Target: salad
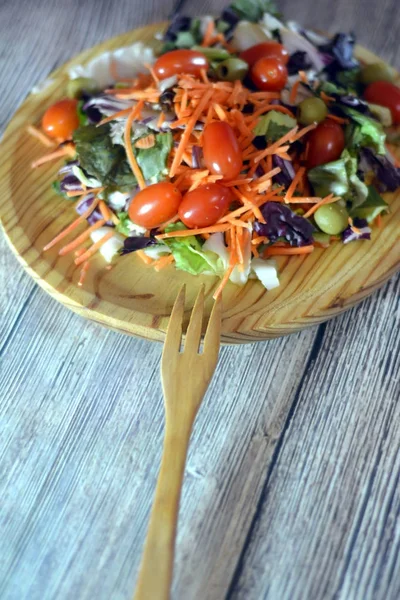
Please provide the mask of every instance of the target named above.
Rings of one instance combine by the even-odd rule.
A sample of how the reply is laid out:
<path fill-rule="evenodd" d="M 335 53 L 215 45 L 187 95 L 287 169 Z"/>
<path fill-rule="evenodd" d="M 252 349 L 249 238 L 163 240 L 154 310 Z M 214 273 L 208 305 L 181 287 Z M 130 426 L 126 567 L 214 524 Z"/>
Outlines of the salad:
<path fill-rule="evenodd" d="M 55 192 L 73 204 L 79 217 L 45 246 L 44 252 L 58 244 L 60 255 L 71 254 L 80 271 L 79 285 L 83 284 L 93 256 L 99 251 L 106 261 L 125 260 L 128 270 L 136 264 L 122 256 L 133 253 L 157 271 L 170 265 L 194 275 L 205 274 L 221 277 L 213 297 L 220 295 L 228 280 L 242 286 L 251 278 L 258 278 L 268 291 L 280 285 L 275 256 L 306 256 L 318 248 L 370 239 L 389 206 L 381 194 L 400 188 L 400 170 L 389 144 L 397 142 L 396 125 L 400 125 L 400 88 L 393 83 L 394 72 L 382 63 L 363 65 L 353 56 L 354 35 L 339 33 L 329 38 L 309 31 L 290 21 L 284 22 L 271 3 L 264 0 L 236 0 L 217 18 L 207 16 L 199 18 L 175 17 L 158 43 L 158 51 L 141 43 L 104 54 L 87 65 L 71 68 L 66 97 L 46 109 L 40 127 L 30 125 L 27 130 L 52 150 L 33 163 L 34 169 L 51 160 L 66 159 L 53 184 Z"/>

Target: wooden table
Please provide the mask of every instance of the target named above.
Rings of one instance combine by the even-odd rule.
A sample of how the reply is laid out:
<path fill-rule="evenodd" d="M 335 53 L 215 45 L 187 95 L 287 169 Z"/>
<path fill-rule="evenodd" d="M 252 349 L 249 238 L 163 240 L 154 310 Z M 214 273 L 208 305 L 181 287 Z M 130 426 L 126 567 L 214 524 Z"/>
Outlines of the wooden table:
<path fill-rule="evenodd" d="M 344 599 L 398 599 L 400 595 L 400 453 L 399 316 L 400 277 L 394 277 L 379 293 L 338 319 L 291 337 L 247 346 L 222 348 L 220 363 L 197 422 L 188 461 L 180 515 L 174 596 L 178 600 L 235 598 L 249 600 Z M 0 598 L 10 600 L 128 599 L 132 594 L 160 459 L 163 425 L 162 399 L 159 375 L 160 345 L 114 333 L 76 316 L 48 297 L 25 273 L 0 237 L 0 409 Z M 0 5 L 2 92 L 1 127 L 5 126 L 32 86 L 78 51 L 125 30 L 168 17 L 174 8 L 172 0 L 115 0 L 51 0 L 4 0 Z M 399 19 L 396 0 L 285 1 L 280 6 L 287 16 L 330 31 L 355 29 L 359 41 L 400 67 Z M 183 8 L 189 15 L 218 11 L 223 2 L 189 0 Z"/>

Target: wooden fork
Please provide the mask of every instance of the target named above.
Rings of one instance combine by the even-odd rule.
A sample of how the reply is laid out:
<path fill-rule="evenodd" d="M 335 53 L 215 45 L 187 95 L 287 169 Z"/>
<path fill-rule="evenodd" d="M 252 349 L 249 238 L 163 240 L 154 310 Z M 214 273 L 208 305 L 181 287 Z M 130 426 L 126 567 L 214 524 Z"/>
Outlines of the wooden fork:
<path fill-rule="evenodd" d="M 186 335 L 183 352 L 180 352 L 185 298 L 185 286 L 183 286 L 175 302 L 168 327 L 162 356 L 161 369 L 165 407 L 166 421 L 163 454 L 152 511 L 135 593 L 134 600 L 169 600 L 172 579 L 176 530 L 182 484 L 188 447 L 194 420 L 217 364 L 220 342 L 221 316 L 221 301 L 217 299 L 212 310 L 204 339 L 203 352 L 199 355 L 204 305 L 204 285 L 200 290 L 193 309 Z"/>

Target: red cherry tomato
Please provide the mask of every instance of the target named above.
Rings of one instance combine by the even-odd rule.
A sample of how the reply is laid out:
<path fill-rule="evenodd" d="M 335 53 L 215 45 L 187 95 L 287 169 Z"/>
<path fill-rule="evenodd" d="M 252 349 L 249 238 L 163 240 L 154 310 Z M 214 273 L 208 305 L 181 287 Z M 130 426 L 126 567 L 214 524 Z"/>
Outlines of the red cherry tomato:
<path fill-rule="evenodd" d="M 232 192 L 225 186 L 214 183 L 210 183 L 199 187 L 192 191 L 186 193 L 179 207 L 178 213 L 181 220 L 186 226 L 190 228 L 210 226 L 214 224 L 226 213 L 233 198 Z"/>
<path fill-rule="evenodd" d="M 157 227 L 172 218 L 177 214 L 182 198 L 180 191 L 171 183 L 167 182 L 161 182 L 147 187 L 140 191 L 133 199 L 128 210 L 129 218 L 138 225 L 149 229 Z"/>
<path fill-rule="evenodd" d="M 203 135 L 203 152 L 205 165 L 213 174 L 222 175 L 224 181 L 234 180 L 240 174 L 243 164 L 241 151 L 233 129 L 228 123 L 220 121 L 210 122 L 205 129 Z"/>
<path fill-rule="evenodd" d="M 53 138 L 70 139 L 74 130 L 79 126 L 79 120 L 77 112 L 77 107 L 78 101 L 74 99 L 64 99 L 54 104 L 47 109 L 42 119 L 42 128 L 47 134 L 49 136 Z"/>
<path fill-rule="evenodd" d="M 395 124 L 400 124 L 400 88 L 390 82 L 384 81 L 376 81 L 376 82 L 369 84 L 364 93 L 365 98 L 368 102 L 380 105 L 390 109 L 394 125 Z"/>
<path fill-rule="evenodd" d="M 328 163 L 337 160 L 340 156 L 345 146 L 345 137 L 342 126 L 332 120 L 326 119 L 315 128 L 309 135 L 308 140 L 309 144 L 307 160 L 307 165 L 310 169 L 320 165 Z"/>
<path fill-rule="evenodd" d="M 289 59 L 289 53 L 285 47 L 277 42 L 262 42 L 251 47 L 239 54 L 239 58 L 248 63 L 250 67 L 260 59 L 266 57 L 279 59 L 282 63 L 286 65 Z"/>
<path fill-rule="evenodd" d="M 200 52 L 186 49 L 181 49 L 168 52 L 158 58 L 153 67 L 155 74 L 159 79 L 163 79 L 183 73 L 200 77 L 202 68 L 207 70 L 208 66 L 208 61 L 204 54 Z"/>
<path fill-rule="evenodd" d="M 264 57 L 255 62 L 251 69 L 250 75 L 253 82 L 258 89 L 269 91 L 279 91 L 283 89 L 287 81 L 288 73 L 286 66 L 279 59 L 272 57 Z"/>

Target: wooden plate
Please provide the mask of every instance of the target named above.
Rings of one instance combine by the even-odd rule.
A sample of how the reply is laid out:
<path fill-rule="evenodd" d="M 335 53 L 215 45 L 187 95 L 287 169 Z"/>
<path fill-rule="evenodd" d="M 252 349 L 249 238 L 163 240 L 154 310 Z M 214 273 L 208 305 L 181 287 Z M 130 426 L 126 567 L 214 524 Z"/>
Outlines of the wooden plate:
<path fill-rule="evenodd" d="M 202 282 L 206 285 L 208 311 L 212 304 L 212 294 L 218 279 L 211 277 L 194 277 L 169 267 L 157 274 L 132 254 L 121 258 L 111 270 L 106 270 L 102 257 L 96 257 L 83 289 L 77 286 L 79 272 L 70 256 L 60 258 L 55 250 L 42 255 L 41 248 L 71 221 L 75 214 L 71 204 L 56 196 L 50 187 L 58 166 L 54 162 L 35 170 L 30 170 L 30 162 L 43 153 L 43 147 L 24 132 L 26 124 L 39 122 L 44 108 L 62 96 L 68 69 L 73 64 L 85 63 L 100 53 L 141 40 L 151 44 L 155 33 L 163 29 L 166 24 L 157 24 L 118 36 L 82 53 L 51 75 L 52 83 L 40 93 L 30 95 L 15 115 L 7 129 L 1 149 L 0 215 L 5 232 L 12 249 L 23 266 L 39 285 L 64 305 L 83 316 L 114 329 L 153 340 L 163 340 L 172 306 L 182 283 L 186 283 L 188 309 L 192 304 Z M 350 308 L 377 289 L 400 267 L 399 227 L 400 223 L 400 193 L 388 195 L 391 213 L 384 217 L 382 229 L 374 229 L 372 241 L 353 242 L 345 246 L 337 244 L 326 250 L 316 249 L 313 254 L 305 257 L 278 257 L 281 287 L 267 293 L 258 281 L 250 281 L 243 289 L 229 283 L 224 292 L 223 343 L 245 343 L 285 335 L 326 320 Z M 376 56 L 361 48 L 357 48 L 357 56 L 365 62 L 376 62 Z"/>

